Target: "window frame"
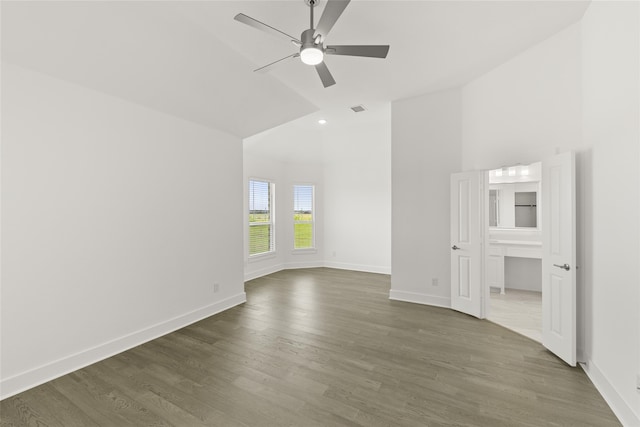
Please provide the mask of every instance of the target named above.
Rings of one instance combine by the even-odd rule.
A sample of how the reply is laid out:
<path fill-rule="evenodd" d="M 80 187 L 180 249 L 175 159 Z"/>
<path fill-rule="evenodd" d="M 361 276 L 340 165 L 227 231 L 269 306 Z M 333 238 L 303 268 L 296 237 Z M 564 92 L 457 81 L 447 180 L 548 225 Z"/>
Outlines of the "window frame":
<path fill-rule="evenodd" d="M 292 240 L 293 252 L 299 253 L 304 252 L 316 252 L 316 185 L 312 183 L 297 183 L 292 185 L 292 202 L 293 218 L 292 216 L 293 224 L 293 236 Z M 295 207 L 296 199 L 295 195 L 296 193 L 296 187 L 311 187 L 311 220 L 307 221 L 300 221 L 295 219 L 296 213 Z M 306 247 L 296 248 L 296 231 L 295 229 L 297 224 L 311 224 L 311 246 Z"/>
<path fill-rule="evenodd" d="M 247 183 L 247 189 L 248 193 L 247 198 L 248 207 L 247 216 L 248 230 L 247 241 L 247 251 L 249 260 L 254 260 L 262 258 L 275 256 L 276 250 L 276 220 L 275 197 L 275 182 L 269 179 L 253 177 L 249 177 Z M 251 222 L 251 182 L 258 182 L 268 184 L 269 210 L 269 222 L 262 221 L 256 222 L 258 221 Z M 270 228 L 269 250 L 264 252 L 251 253 L 251 227 L 268 225 Z"/>

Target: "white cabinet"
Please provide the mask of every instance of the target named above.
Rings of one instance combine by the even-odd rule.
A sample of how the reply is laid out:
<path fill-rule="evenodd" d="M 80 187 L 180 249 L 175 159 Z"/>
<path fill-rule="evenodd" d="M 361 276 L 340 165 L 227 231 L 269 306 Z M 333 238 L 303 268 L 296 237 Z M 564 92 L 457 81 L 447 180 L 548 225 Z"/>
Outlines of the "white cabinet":
<path fill-rule="evenodd" d="M 501 294 L 505 294 L 504 265 L 504 256 L 512 257 L 531 258 L 542 259 L 542 249 L 541 242 L 537 241 L 499 240 L 490 240 L 487 254 L 486 267 L 487 282 L 489 287 L 500 289 Z"/>
<path fill-rule="evenodd" d="M 501 294 L 505 294 L 504 287 L 504 255 L 495 255 L 489 254 L 487 260 L 486 266 L 487 270 L 487 280 L 489 287 L 495 288 L 499 288 Z"/>

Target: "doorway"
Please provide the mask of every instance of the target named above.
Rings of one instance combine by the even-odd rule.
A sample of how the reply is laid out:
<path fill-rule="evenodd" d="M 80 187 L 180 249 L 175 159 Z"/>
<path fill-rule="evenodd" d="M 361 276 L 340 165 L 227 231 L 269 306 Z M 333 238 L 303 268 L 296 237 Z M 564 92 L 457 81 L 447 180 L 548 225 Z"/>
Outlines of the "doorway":
<path fill-rule="evenodd" d="M 542 162 L 541 173 L 536 197 L 526 196 L 529 210 L 535 210 L 536 227 L 516 227 L 516 192 L 530 192 L 513 190 L 513 210 L 502 212 L 499 208 L 489 210 L 489 172 L 477 171 L 455 173 L 451 175 L 451 211 L 450 231 L 451 243 L 451 308 L 483 319 L 488 316 L 491 284 L 498 283 L 498 287 L 504 292 L 504 262 L 508 257 L 539 258 L 542 264 L 541 296 L 542 318 L 542 345 L 572 366 L 576 366 L 576 292 L 575 163 L 574 152 L 566 152 L 554 156 Z M 513 216 L 513 228 L 519 228 L 517 238 L 511 233 L 504 239 L 503 230 L 495 230 L 490 234 L 491 210 L 504 218 Z M 530 211 L 526 224 L 532 224 L 533 212 Z M 507 168 L 507 176 L 515 176 L 516 172 Z M 533 236 L 537 233 L 541 238 L 539 243 Z"/>
<path fill-rule="evenodd" d="M 487 319 L 506 328 L 521 334 L 537 342 L 542 343 L 542 293 L 539 291 L 530 291 L 514 289 L 507 289 L 506 293 L 502 294 L 492 291 L 490 295 L 490 303 L 489 315 Z"/>
<path fill-rule="evenodd" d="M 540 211 L 542 166 L 540 162 L 527 165 L 516 165 L 488 171 L 488 225 L 488 244 L 485 269 L 487 276 L 488 296 L 487 319 L 502 326 L 542 343 L 542 227 Z"/>

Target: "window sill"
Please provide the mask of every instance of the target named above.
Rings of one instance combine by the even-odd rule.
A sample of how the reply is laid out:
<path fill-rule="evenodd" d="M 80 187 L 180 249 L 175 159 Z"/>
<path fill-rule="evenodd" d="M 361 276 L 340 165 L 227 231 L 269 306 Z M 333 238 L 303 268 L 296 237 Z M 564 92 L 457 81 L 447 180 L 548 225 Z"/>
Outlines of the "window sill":
<path fill-rule="evenodd" d="M 315 248 L 305 248 L 303 249 L 295 249 L 290 252 L 295 255 L 315 254 L 317 253 L 317 249 Z"/>
<path fill-rule="evenodd" d="M 271 252 L 263 253 L 249 256 L 248 261 L 249 263 L 258 262 L 269 259 L 276 258 L 276 253 L 277 252 L 273 251 Z"/>

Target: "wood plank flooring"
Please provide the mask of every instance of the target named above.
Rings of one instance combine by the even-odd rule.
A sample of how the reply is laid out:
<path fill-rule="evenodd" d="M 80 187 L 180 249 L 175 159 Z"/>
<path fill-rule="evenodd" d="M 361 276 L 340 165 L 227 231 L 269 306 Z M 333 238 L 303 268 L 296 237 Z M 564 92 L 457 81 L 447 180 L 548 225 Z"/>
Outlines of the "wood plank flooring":
<path fill-rule="evenodd" d="M 450 310 L 388 300 L 390 277 L 383 275 L 320 268 L 284 271 L 246 282 L 247 303 L 8 399 L 0 403 L 0 426 L 468 426 L 619 426 L 618 421 L 581 369 L 568 367 L 536 342 L 488 321 L 481 321 Z"/>
<path fill-rule="evenodd" d="M 542 296 L 541 292 L 537 292 L 514 289 L 507 288 L 505 294 L 495 293 L 490 293 L 490 306 L 488 319 L 493 322 L 519 333 L 540 343 L 542 342 Z"/>

